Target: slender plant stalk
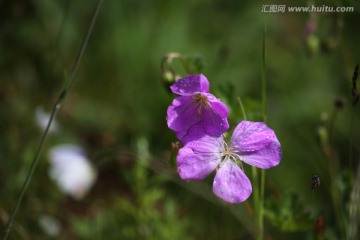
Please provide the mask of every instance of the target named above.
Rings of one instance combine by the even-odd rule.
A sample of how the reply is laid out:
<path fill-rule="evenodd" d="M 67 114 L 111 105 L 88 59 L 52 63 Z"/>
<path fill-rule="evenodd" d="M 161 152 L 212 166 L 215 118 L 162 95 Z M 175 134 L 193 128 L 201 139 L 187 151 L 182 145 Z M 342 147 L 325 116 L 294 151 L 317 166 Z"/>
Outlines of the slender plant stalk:
<path fill-rule="evenodd" d="M 58 109 L 59 109 L 58 105 L 55 105 L 52 110 L 52 112 L 47 126 L 42 137 L 37 151 L 31 165 L 24 183 L 21 189 L 21 191 L 19 197 L 13 210 L 10 216 L 6 226 L 4 235 L 3 239 L 6 240 L 9 234 L 16 214 L 19 208 L 24 195 L 27 188 L 31 180 L 34 171 L 37 165 L 39 157 L 44 145 L 47 136 L 51 125 Z"/>
<path fill-rule="evenodd" d="M 332 145 L 333 143 L 333 139 L 335 124 L 338 114 L 339 110 L 336 106 L 334 106 L 334 110 L 333 111 L 330 119 L 329 132 L 329 144 Z"/>
<path fill-rule="evenodd" d="M 240 97 L 238 97 L 238 101 L 240 106 L 243 117 L 246 122 L 247 118 L 247 117 L 245 109 L 242 101 Z M 244 202 L 244 203 L 247 208 L 248 211 L 250 215 L 254 215 L 254 211 L 249 202 L 247 201 Z M 254 193 L 254 203 L 257 203 L 258 201 L 258 193 L 256 190 Z M 254 167 L 252 167 L 252 176 L 255 176 L 256 174 L 256 168 Z M 256 211 L 256 208 L 257 205 L 255 205 L 255 210 Z M 255 211 L 255 217 L 257 215 Z M 258 180 L 253 178 L 253 180 Z"/>
<path fill-rule="evenodd" d="M 53 106 L 51 114 L 46 128 L 43 134 L 39 145 L 28 172 L 27 176 L 21 189 L 19 197 L 13 210 L 10 216 L 5 229 L 3 240 L 6 240 L 8 237 L 14 220 L 23 198 L 32 178 L 34 172 L 37 166 L 46 139 L 50 128 L 53 121 L 57 113 L 61 106 L 61 104 L 69 93 L 75 82 L 75 76 L 88 42 L 98 15 L 103 0 L 98 0 L 96 7 L 92 16 L 92 20 L 81 45 L 81 47 L 75 62 L 67 79 L 68 84 L 60 94 L 57 100 Z"/>
<path fill-rule="evenodd" d="M 352 151 L 353 141 L 353 134 L 354 130 L 353 128 L 354 122 L 354 118 L 355 112 L 353 108 L 352 110 L 350 122 L 350 131 L 349 136 L 350 134 L 349 139 L 350 137 L 349 144 L 349 162 L 348 160 L 349 169 L 352 169 L 352 157 L 353 159 L 352 153 L 353 149 Z"/>
<path fill-rule="evenodd" d="M 312 207 L 313 209 L 312 210 L 314 219 L 316 214 L 315 213 L 315 207 L 316 209 L 315 204 L 315 192 L 313 188 L 312 193 Z"/>
<path fill-rule="evenodd" d="M 265 24 L 263 33 L 262 46 L 262 66 L 261 70 L 262 90 L 262 112 L 263 120 L 266 124 L 267 119 L 266 110 L 266 22 Z M 265 177 L 266 179 L 265 170 L 261 168 L 260 173 L 260 192 L 258 210 L 259 215 L 258 216 L 258 225 L 259 231 L 258 238 L 256 238 L 260 240 L 264 239 L 264 206 L 265 184 Z"/>
<path fill-rule="evenodd" d="M 59 48 L 60 40 L 63 34 L 65 27 L 66 24 L 65 24 L 68 18 L 70 6 L 70 1 L 72 0 L 67 0 L 65 4 L 64 16 L 63 17 L 60 24 L 59 30 L 55 39 L 55 41 L 52 45 L 52 48 L 54 48 L 54 53 L 52 63 L 51 63 L 45 76 L 49 78 L 50 78 L 50 74 L 53 72 L 55 72 L 55 67 L 59 58 L 60 49 Z M 47 83 L 45 87 L 42 92 L 41 96 L 45 96 L 45 93 L 48 92 L 48 91 L 53 83 L 52 81 L 47 81 Z"/>
<path fill-rule="evenodd" d="M 262 49 L 262 65 L 261 72 L 262 90 L 262 111 L 263 121 L 266 122 L 267 122 L 266 107 L 266 67 L 266 22 L 263 30 Z"/>
<path fill-rule="evenodd" d="M 352 102 L 352 110 L 350 126 L 350 134 L 349 153 L 349 167 L 351 170 L 352 166 L 352 155 L 353 137 L 353 129 L 355 113 L 354 107 L 356 106 L 358 102 L 360 97 L 357 87 L 359 71 L 359 64 L 356 64 L 352 78 Z"/>
<path fill-rule="evenodd" d="M 247 118 L 244 106 L 242 101 L 240 97 L 238 97 L 238 101 L 242 112 L 243 117 L 246 122 Z"/>
<path fill-rule="evenodd" d="M 259 209 L 260 201 L 260 189 L 259 182 L 258 171 L 256 167 L 253 166 L 251 167 L 252 171 L 252 175 L 253 193 L 253 198 L 254 212 L 257 229 L 257 234 L 256 239 L 262 239 L 259 237 L 263 235 L 261 233 L 260 235 L 260 230 L 259 219 L 260 213 Z"/>

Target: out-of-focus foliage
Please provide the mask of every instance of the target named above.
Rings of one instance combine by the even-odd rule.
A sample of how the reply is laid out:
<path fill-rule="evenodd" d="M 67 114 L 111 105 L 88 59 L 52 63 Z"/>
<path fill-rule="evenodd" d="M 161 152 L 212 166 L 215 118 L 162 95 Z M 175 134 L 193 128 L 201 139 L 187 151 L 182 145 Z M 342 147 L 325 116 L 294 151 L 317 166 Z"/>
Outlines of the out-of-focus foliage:
<path fill-rule="evenodd" d="M 283 159 L 279 166 L 267 171 L 265 199 L 266 212 L 265 235 L 276 239 L 340 239 L 360 224 L 356 195 L 359 183 L 355 181 L 357 167 L 359 163 L 360 122 L 359 105 L 352 106 L 351 83 L 355 64 L 360 62 L 359 2 L 353 1 L 292 1 L 268 2 L 203 0 L 165 1 L 104 0 L 97 22 L 79 69 L 74 87 L 62 106 L 57 116 L 58 130 L 49 134 L 39 163 L 21 206 L 11 233 L 12 239 L 251 239 L 255 231 L 251 202 L 229 207 L 211 194 L 211 180 L 202 184 L 179 181 L 176 171 L 169 162 L 175 135 L 166 127 L 166 110 L 173 98 L 164 86 L 160 65 L 165 53 L 182 53 L 193 72 L 202 71 L 210 81 L 211 91 L 229 105 L 231 116 L 229 120 L 232 130 L 243 118 L 238 98 L 243 101 L 248 120 L 261 121 L 261 53 L 263 28 L 266 22 L 267 110 L 268 125 L 274 129 L 283 147 Z M 49 112 L 55 99 L 63 88 L 90 21 L 96 1 L 74 1 L 17 0 L 0 2 L 0 231 L 2 232 L 16 200 L 40 141 L 42 130 L 36 122 L 37 108 Z M 72 144 L 82 146 L 98 173 L 98 179 L 86 197 L 79 201 L 63 194 L 49 176 L 49 162 L 46 155 L 56 144 Z M 355 6 L 355 13 L 261 13 L 262 4 L 282 4 L 289 6 L 324 5 Z M 61 230 L 54 235 L 42 224 L 45 215 Z M 321 186 L 315 190 L 311 189 L 311 174 L 320 176 Z M 174 67 L 178 74 L 186 74 L 179 61 Z M 315 28 L 305 34 L 308 21 L 315 21 Z M 339 97 L 345 100 L 341 108 L 333 102 Z"/>

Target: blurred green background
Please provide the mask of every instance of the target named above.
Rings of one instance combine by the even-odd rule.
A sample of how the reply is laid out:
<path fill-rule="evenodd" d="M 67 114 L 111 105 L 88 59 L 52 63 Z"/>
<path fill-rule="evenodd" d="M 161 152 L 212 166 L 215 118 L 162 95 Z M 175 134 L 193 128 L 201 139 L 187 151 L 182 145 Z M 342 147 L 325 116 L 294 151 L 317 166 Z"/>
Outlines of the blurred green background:
<path fill-rule="evenodd" d="M 232 129 L 243 119 L 238 100 L 242 99 L 249 120 L 261 121 L 261 74 L 263 31 L 266 24 L 267 123 L 276 133 L 283 147 L 283 157 L 280 165 L 266 171 L 265 218 L 265 239 L 340 239 L 356 237 L 351 229 L 359 226 L 360 196 L 350 197 L 360 183 L 355 180 L 359 159 L 360 123 L 359 105 L 352 106 L 352 77 L 356 63 L 360 63 L 359 1 L 274 1 L 182 0 L 137 0 L 104 0 L 101 9 L 79 69 L 74 87 L 62 105 L 56 119 L 59 130 L 49 134 L 37 168 L 15 220 L 10 239 L 254 239 L 256 228 L 251 210 L 252 196 L 246 204 L 229 205 L 216 198 L 211 191 L 212 175 L 203 182 L 186 182 L 180 180 L 170 162 L 171 148 L 177 137 L 166 126 L 166 109 L 174 98 L 164 86 L 160 65 L 163 56 L 170 52 L 179 52 L 185 56 L 200 59 L 203 66 L 202 73 L 209 79 L 212 92 L 230 106 L 230 124 Z M 37 108 L 50 113 L 53 104 L 63 88 L 92 16 L 96 1 L 72 1 L 16 0 L 0 2 L 0 231 L 3 232 L 39 144 L 43 131 L 36 123 Z M 97 173 L 95 184 L 84 198 L 77 200 L 61 192 L 57 184 L 49 176 L 48 152 L 59 144 L 75 144 L 82 147 Z M 291 6 L 323 5 L 336 6 L 353 6 L 356 11 L 348 13 L 261 13 L 262 6 L 277 4 Z M 320 176 L 321 186 L 316 190 L 311 189 L 311 174 Z M 175 66 L 180 75 L 186 74 L 178 61 Z M 251 169 L 246 167 L 245 172 L 251 177 Z"/>

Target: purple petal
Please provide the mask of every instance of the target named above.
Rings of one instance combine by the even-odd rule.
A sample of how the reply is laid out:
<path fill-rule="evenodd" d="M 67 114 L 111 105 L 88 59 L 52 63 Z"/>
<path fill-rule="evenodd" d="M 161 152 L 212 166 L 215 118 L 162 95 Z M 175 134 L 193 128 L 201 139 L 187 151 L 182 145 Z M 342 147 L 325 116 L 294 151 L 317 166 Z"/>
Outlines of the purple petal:
<path fill-rule="evenodd" d="M 214 149 L 212 148 L 213 144 L 210 140 L 210 142 L 203 141 L 196 144 L 192 146 L 197 148 L 195 150 L 188 146 L 186 146 L 180 149 L 176 161 L 177 161 L 178 171 L 181 178 L 185 180 L 202 180 L 212 172 L 219 164 L 221 160 L 221 155 L 213 151 Z"/>
<path fill-rule="evenodd" d="M 281 146 L 279 142 L 278 141 L 274 141 L 262 149 L 257 151 L 245 152 L 238 153 L 240 156 L 242 161 L 243 161 L 248 164 L 256 167 L 265 169 L 273 167 L 279 164 L 281 159 L 282 153 Z"/>
<path fill-rule="evenodd" d="M 204 94 L 207 98 L 211 106 L 214 110 L 220 117 L 227 118 L 229 113 L 229 111 L 227 107 L 222 101 L 211 94 L 208 94 L 204 93 Z"/>
<path fill-rule="evenodd" d="M 259 122 L 241 121 L 235 129 L 233 133 L 231 141 L 231 145 L 244 162 L 253 166 L 260 168 L 270 168 L 275 166 L 280 163 L 282 153 L 280 144 L 273 130 L 269 128 L 265 123 Z"/>
<path fill-rule="evenodd" d="M 203 136 L 194 141 L 190 141 L 185 144 L 185 147 L 191 148 L 193 150 L 197 153 L 202 153 L 206 154 L 210 153 L 219 157 L 220 158 L 223 151 L 224 141 L 223 137 L 212 137 L 208 135 L 203 135 Z"/>
<path fill-rule="evenodd" d="M 193 125 L 201 120 L 201 113 L 199 112 L 192 96 L 181 96 L 174 99 L 172 103 L 167 110 L 167 123 L 169 128 L 176 132 L 186 130 Z"/>
<path fill-rule="evenodd" d="M 201 93 L 202 96 L 206 97 L 206 105 L 204 106 L 198 104 L 193 96 L 181 96 L 175 99 L 168 109 L 167 116 L 167 120 L 169 128 L 176 132 L 177 137 L 185 144 L 186 142 L 195 140 L 206 134 L 215 137 L 220 137 L 229 127 L 227 119 L 228 114 L 229 114 L 227 106 L 211 94 L 207 93 Z"/>
<path fill-rule="evenodd" d="M 218 138 L 213 138 L 206 135 L 196 141 L 192 141 L 188 143 L 182 148 L 180 149 L 177 157 L 177 161 L 178 171 L 182 179 L 191 180 L 200 180 L 204 178 L 210 174 L 219 164 L 221 160 L 221 155 L 220 151 L 224 143 L 222 137 Z"/>
<path fill-rule="evenodd" d="M 180 131 L 176 132 L 176 135 L 177 137 L 184 145 L 189 142 L 198 140 L 206 135 L 206 133 L 203 127 L 203 126 L 202 122 L 199 122 L 191 127 L 185 131 Z"/>
<path fill-rule="evenodd" d="M 173 93 L 180 95 L 190 95 L 195 93 L 204 92 L 208 92 L 209 90 L 209 83 L 206 77 L 202 74 L 198 75 L 190 75 L 185 77 L 178 80 L 170 87 Z"/>
<path fill-rule="evenodd" d="M 205 109 L 204 113 L 204 117 L 202 121 L 204 125 L 204 129 L 207 134 L 218 137 L 219 136 L 228 130 L 229 126 L 227 119 L 228 114 L 228 110 L 227 106 L 218 99 L 212 95 L 210 94 L 204 94 L 208 99 L 210 107 Z"/>
<path fill-rule="evenodd" d="M 216 174 L 213 184 L 213 190 L 214 194 L 226 201 L 230 203 L 239 203 L 245 201 L 250 195 L 252 191 L 252 187 L 250 181 L 245 174 L 241 168 L 229 159 L 225 159 L 225 161 Z"/>

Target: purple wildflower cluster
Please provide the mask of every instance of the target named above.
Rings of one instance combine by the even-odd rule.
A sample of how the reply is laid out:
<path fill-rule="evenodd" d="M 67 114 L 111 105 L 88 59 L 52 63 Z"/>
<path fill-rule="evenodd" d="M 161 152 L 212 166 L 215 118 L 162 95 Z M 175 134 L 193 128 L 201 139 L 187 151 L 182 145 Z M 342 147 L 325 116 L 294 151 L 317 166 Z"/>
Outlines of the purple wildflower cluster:
<path fill-rule="evenodd" d="M 223 134 L 228 130 L 229 126 L 227 119 L 229 112 L 227 106 L 214 96 L 208 92 L 210 87 L 208 80 L 203 74 L 198 75 L 191 75 L 180 79 L 171 86 L 172 92 L 179 95 L 168 108 L 167 113 L 167 123 L 169 128 L 174 131 L 179 139 L 183 142 L 184 146 L 180 149 L 176 160 L 180 177 L 185 180 L 201 180 L 208 176 L 212 171 L 217 170 L 213 184 L 213 191 L 215 195 L 230 203 L 239 203 L 245 201 L 250 195 L 252 191 L 252 187 L 250 181 L 245 174 L 242 165 L 243 162 L 256 167 L 265 169 L 273 167 L 280 163 L 282 153 L 280 144 L 273 130 L 268 127 L 265 123 L 259 122 L 242 121 L 237 125 L 229 142 L 225 141 Z"/>

